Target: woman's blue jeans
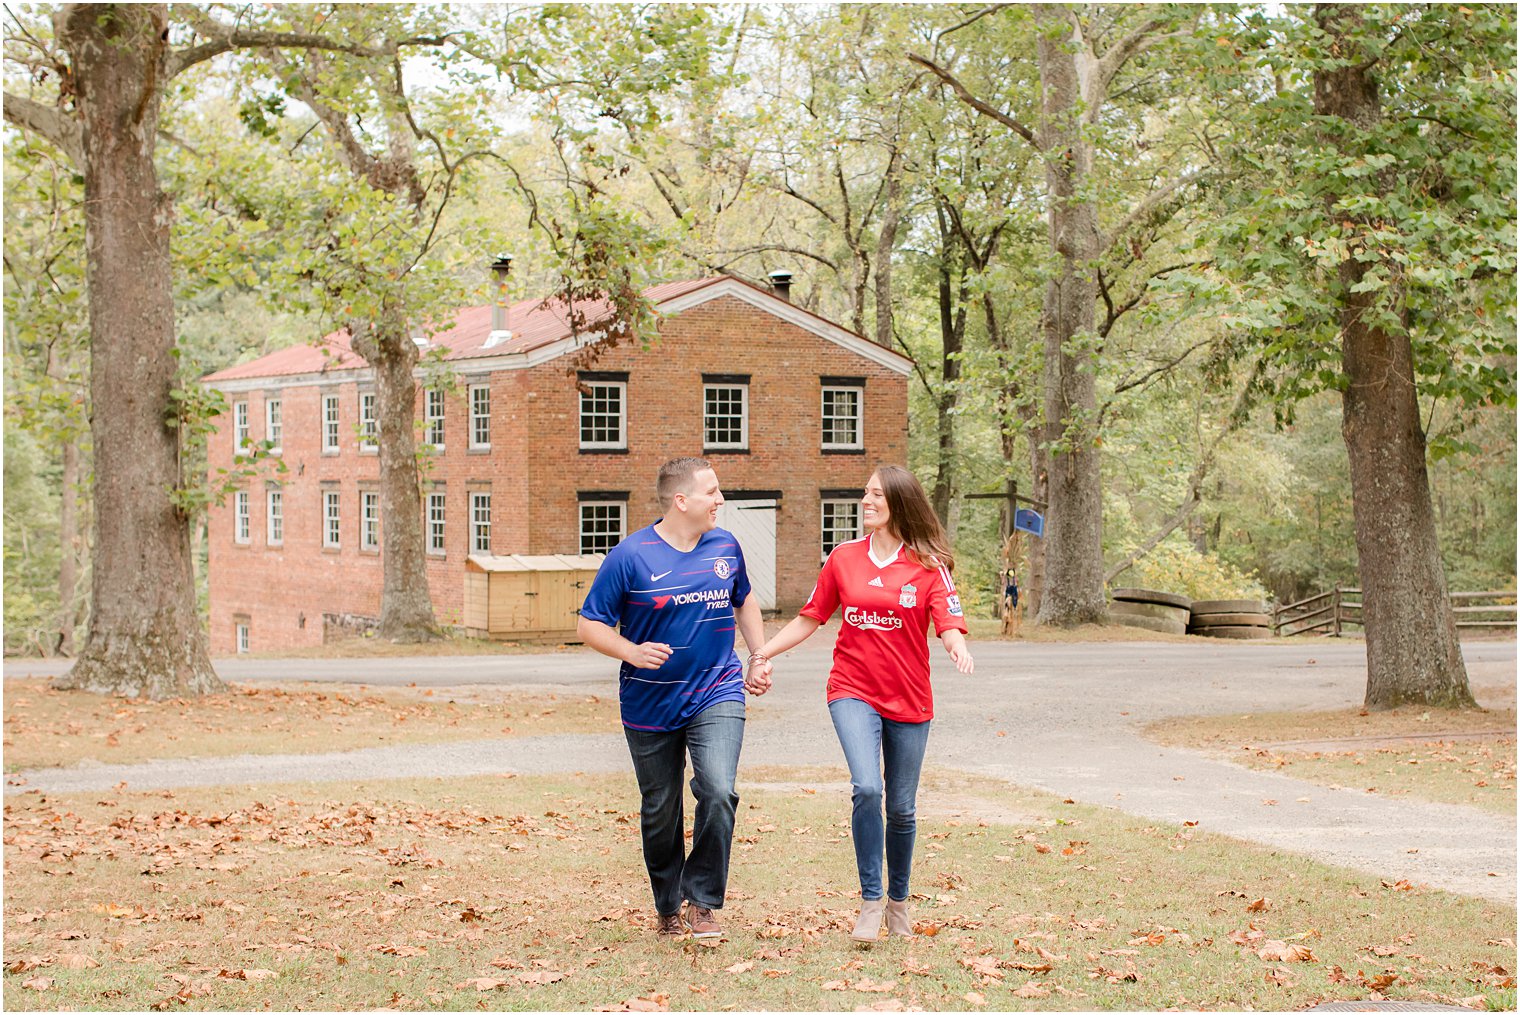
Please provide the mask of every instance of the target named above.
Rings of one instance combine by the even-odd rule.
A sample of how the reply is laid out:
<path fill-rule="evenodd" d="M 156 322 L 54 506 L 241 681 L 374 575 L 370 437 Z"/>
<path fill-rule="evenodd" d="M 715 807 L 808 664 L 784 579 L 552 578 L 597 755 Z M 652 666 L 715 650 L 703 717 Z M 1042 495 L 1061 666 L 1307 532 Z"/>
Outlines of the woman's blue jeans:
<path fill-rule="evenodd" d="M 916 794 L 931 722 L 907 723 L 886 719 L 862 700 L 846 698 L 829 702 L 830 712 L 850 771 L 852 786 L 852 833 L 862 894 L 864 900 L 881 899 L 883 854 L 888 876 L 887 895 L 895 901 L 907 899 L 916 831 Z"/>

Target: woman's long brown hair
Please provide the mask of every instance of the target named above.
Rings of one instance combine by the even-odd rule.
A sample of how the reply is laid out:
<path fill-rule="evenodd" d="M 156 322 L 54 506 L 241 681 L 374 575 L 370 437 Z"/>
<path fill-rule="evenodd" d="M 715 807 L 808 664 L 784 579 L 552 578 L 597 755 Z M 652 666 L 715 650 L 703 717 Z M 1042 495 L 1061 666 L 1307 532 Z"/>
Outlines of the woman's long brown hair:
<path fill-rule="evenodd" d="M 913 474 L 901 466 L 881 464 L 873 472 L 882 484 L 889 513 L 888 529 L 902 541 L 907 549 L 920 565 L 931 568 L 941 566 L 953 572 L 954 562 L 948 538 L 921 485 Z"/>

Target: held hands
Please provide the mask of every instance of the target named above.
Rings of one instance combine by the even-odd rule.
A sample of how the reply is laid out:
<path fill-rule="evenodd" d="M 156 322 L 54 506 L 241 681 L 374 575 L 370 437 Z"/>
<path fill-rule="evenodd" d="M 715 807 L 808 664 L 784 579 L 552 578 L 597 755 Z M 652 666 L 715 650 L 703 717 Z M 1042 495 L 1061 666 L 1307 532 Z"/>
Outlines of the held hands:
<path fill-rule="evenodd" d="M 668 660 L 672 653 L 672 648 L 667 643 L 645 642 L 634 646 L 625 658 L 628 663 L 638 669 L 656 669 L 660 667 Z"/>
<path fill-rule="evenodd" d="M 744 683 L 745 688 L 751 695 L 760 696 L 767 692 L 772 685 L 771 675 L 773 668 L 770 660 L 766 657 L 757 653 L 750 656 L 748 671 Z"/>

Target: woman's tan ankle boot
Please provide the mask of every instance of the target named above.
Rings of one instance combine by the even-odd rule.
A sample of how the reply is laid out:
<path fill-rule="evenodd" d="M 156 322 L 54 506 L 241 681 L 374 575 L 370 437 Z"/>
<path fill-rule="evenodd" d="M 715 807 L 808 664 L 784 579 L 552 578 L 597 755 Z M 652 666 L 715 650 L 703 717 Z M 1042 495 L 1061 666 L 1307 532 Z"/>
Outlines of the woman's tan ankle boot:
<path fill-rule="evenodd" d="M 915 936 L 908 904 L 906 900 L 899 901 L 888 900 L 885 907 L 886 921 L 889 935 L 911 937 Z"/>
<path fill-rule="evenodd" d="M 885 902 L 881 899 L 863 900 L 856 923 L 851 935 L 852 939 L 862 942 L 874 942 L 878 940 L 883 920 Z"/>

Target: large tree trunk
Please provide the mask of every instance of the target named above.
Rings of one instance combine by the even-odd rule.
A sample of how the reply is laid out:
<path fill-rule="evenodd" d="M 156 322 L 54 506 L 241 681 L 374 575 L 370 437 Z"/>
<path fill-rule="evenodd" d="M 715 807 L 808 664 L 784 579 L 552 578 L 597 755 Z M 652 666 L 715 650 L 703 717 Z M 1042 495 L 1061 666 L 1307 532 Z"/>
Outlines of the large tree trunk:
<path fill-rule="evenodd" d="M 1377 293 L 1353 291 L 1374 264 L 1350 257 L 1340 265 L 1342 355 L 1348 383 L 1343 395 L 1343 436 L 1349 456 L 1368 666 L 1365 706 L 1375 710 L 1411 703 L 1444 707 L 1475 707 L 1458 641 L 1440 553 L 1426 465 L 1426 451 L 1414 379 L 1413 351 L 1410 336 L 1371 325 Z M 1382 117 L 1377 82 L 1354 36 L 1362 14 L 1352 5 L 1321 4 L 1315 14 L 1320 27 L 1339 44 L 1331 46 L 1349 65 L 1314 72 L 1315 113 L 1344 119 L 1357 127 L 1371 127 Z"/>
<path fill-rule="evenodd" d="M 1030 406 L 1024 411 L 1028 438 L 1030 467 L 1033 478 L 1032 500 L 1046 504 L 1045 514 L 1048 525 L 1049 506 L 1049 456 L 1043 445 L 1043 432 L 1034 426 L 1035 406 Z M 1027 543 L 1028 577 L 1023 596 L 1026 615 L 1037 618 L 1044 600 L 1046 581 L 1047 538 L 1031 536 Z"/>
<path fill-rule="evenodd" d="M 425 641 L 439 634 L 428 586 L 414 426 L 417 391 L 413 371 L 419 357 L 417 347 L 408 335 L 406 323 L 397 311 L 384 312 L 379 328 L 366 331 L 356 326 L 353 346 L 374 370 L 379 436 L 383 585 L 379 635 L 401 642 Z"/>
<path fill-rule="evenodd" d="M 894 147 L 886 172 L 884 210 L 877 240 L 875 286 L 876 320 L 875 339 L 878 345 L 889 349 L 893 348 L 892 275 L 892 258 L 901 215 L 901 186 L 902 164 L 901 152 Z"/>
<path fill-rule="evenodd" d="M 60 554 L 58 590 L 59 600 L 56 635 L 51 651 L 59 655 L 68 656 L 74 655 L 74 630 L 78 619 L 76 601 L 79 559 L 78 519 L 79 453 L 77 442 L 70 437 L 63 441 L 59 523 L 59 544 Z"/>
<path fill-rule="evenodd" d="M 94 452 L 94 545 L 91 616 L 85 647 L 71 670 L 55 686 L 160 699 L 223 690 L 211 664 L 195 598 L 188 520 L 169 496 L 180 483 L 180 438 L 171 398 L 176 369 L 169 237 L 172 205 L 158 187 L 154 157 L 167 48 L 167 5 L 70 4 L 58 13 L 59 37 L 72 62 L 76 100 L 83 124 L 87 269 L 91 347 L 91 430 Z"/>
<path fill-rule="evenodd" d="M 960 361 L 966 322 L 965 291 L 965 268 L 957 252 L 959 241 L 952 231 L 943 204 L 944 196 L 936 198 L 941 243 L 938 276 L 938 300 L 942 355 L 941 368 L 942 388 L 935 393 L 937 449 L 935 477 L 931 493 L 932 506 L 941 520 L 948 523 L 954 489 L 956 452 L 955 416 L 959 398 L 957 383 L 960 377 Z"/>
<path fill-rule="evenodd" d="M 1097 285 L 1093 270 L 1100 246 L 1095 204 L 1088 192 L 1093 161 L 1092 143 L 1082 131 L 1082 88 L 1077 61 L 1089 58 L 1084 47 L 1073 38 L 1071 12 L 1057 5 L 1039 5 L 1035 12 L 1041 31 L 1038 48 L 1042 95 L 1040 146 L 1045 158 L 1051 244 L 1059 266 L 1047 289 L 1042 317 L 1044 348 L 1045 425 L 1049 467 L 1045 537 L 1045 584 L 1037 622 L 1064 626 L 1107 622 L 1103 581 L 1101 479 L 1096 429 L 1098 417 L 1096 390 L 1097 354 L 1092 344 Z"/>

